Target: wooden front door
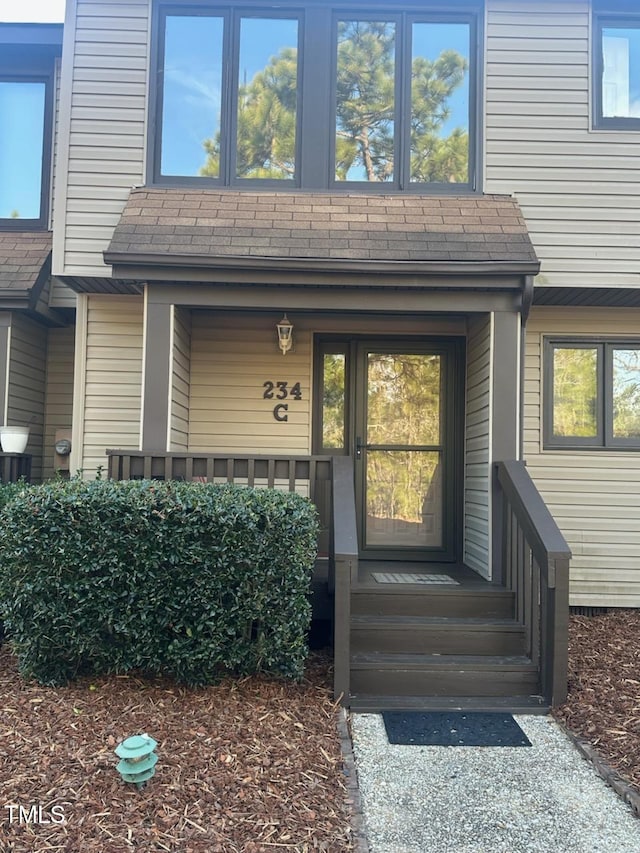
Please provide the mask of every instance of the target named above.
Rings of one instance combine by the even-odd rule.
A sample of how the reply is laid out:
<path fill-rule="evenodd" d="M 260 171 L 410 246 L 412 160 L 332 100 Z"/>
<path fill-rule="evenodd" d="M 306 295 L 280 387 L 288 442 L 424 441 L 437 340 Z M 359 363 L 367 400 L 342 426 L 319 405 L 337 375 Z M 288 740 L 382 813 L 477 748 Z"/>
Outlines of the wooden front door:
<path fill-rule="evenodd" d="M 460 430 L 458 401 L 461 393 L 460 348 L 455 339 L 432 341 L 373 339 L 342 343 L 338 340 L 320 342 L 316 376 L 321 373 L 316 399 L 320 415 L 316 420 L 316 452 L 349 453 L 354 457 L 360 548 L 362 558 L 434 561 L 457 559 L 456 535 Z"/>

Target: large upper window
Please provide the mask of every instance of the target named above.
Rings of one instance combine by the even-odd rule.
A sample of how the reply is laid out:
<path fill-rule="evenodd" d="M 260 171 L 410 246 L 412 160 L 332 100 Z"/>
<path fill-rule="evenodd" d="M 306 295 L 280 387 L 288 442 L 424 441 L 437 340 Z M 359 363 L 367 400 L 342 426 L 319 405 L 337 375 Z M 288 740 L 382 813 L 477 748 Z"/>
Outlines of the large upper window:
<path fill-rule="evenodd" d="M 350 4 L 348 14 L 321 3 L 297 12 L 284 2 L 276 8 L 212 8 L 204 3 L 191 7 L 160 4 L 156 22 L 158 52 L 153 180 L 158 182 L 236 185 L 249 181 L 318 189 L 362 185 L 387 189 L 475 190 L 476 20 L 471 12 L 356 12 Z M 460 0 L 451 0 L 450 5 L 462 7 Z"/>
<path fill-rule="evenodd" d="M 401 16 L 394 19 L 338 19 L 335 79 L 336 96 L 335 179 L 339 182 L 353 181 L 415 183 L 468 184 L 470 155 L 470 90 L 469 83 L 471 27 L 469 22 L 460 23 L 433 21 Z M 403 56 L 399 46 L 409 44 Z"/>
<path fill-rule="evenodd" d="M 49 157 L 45 144 L 48 138 L 47 127 L 47 84 L 45 80 L 0 78 L 0 226 L 21 228 L 45 225 Z"/>
<path fill-rule="evenodd" d="M 298 79 L 298 18 L 248 16 L 230 12 L 211 15 L 202 10 L 199 14 L 169 13 L 163 16 L 161 66 L 162 76 L 160 160 L 159 177 L 209 178 L 226 184 L 245 179 L 293 180 L 296 174 Z"/>
<path fill-rule="evenodd" d="M 640 343 L 597 341 L 557 341 L 547 340 L 546 344 L 545 443 L 546 447 L 640 447 Z"/>
<path fill-rule="evenodd" d="M 595 19 L 594 82 L 595 126 L 601 128 L 640 129 L 640 14 L 632 16 L 597 15 Z"/>

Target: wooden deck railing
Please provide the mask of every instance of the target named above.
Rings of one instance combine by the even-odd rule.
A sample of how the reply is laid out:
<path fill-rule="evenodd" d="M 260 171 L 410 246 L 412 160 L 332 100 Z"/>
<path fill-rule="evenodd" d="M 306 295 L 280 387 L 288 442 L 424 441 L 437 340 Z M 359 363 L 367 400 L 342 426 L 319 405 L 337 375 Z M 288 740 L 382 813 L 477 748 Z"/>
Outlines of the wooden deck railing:
<path fill-rule="evenodd" d="M 319 553 L 327 555 L 329 562 L 329 582 L 334 595 L 334 697 L 348 703 L 350 665 L 350 604 L 352 579 L 357 578 L 358 557 L 353 464 L 351 458 L 324 456 L 257 456 L 181 453 L 147 453 L 143 451 L 108 450 L 108 476 L 113 479 L 148 479 L 208 482 L 229 482 L 252 486 L 283 489 L 301 492 L 316 504 L 320 519 Z"/>
<path fill-rule="evenodd" d="M 31 474 L 31 464 L 32 458 L 30 454 L 20 454 L 0 452 L 0 482 L 7 483 L 16 482 L 22 479 L 29 481 Z"/>
<path fill-rule="evenodd" d="M 516 617 L 526 628 L 527 653 L 539 669 L 541 691 L 544 698 L 552 707 L 562 704 L 567 697 L 568 605 L 570 549 L 522 462 L 506 461 L 497 463 L 498 482 L 502 490 L 503 506 L 502 536 L 504 577 L 506 586 L 515 593 Z"/>

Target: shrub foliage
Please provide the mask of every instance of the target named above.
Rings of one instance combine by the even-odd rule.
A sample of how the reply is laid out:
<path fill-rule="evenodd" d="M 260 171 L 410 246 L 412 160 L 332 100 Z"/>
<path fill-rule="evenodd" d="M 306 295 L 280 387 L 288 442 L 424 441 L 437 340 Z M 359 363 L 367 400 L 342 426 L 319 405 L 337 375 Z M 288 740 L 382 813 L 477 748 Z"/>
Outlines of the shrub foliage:
<path fill-rule="evenodd" d="M 79 674 L 139 670 L 168 674 L 187 684 L 213 683 L 226 673 L 247 674 L 261 671 L 299 678 L 304 667 L 311 610 L 308 596 L 316 546 L 317 526 L 315 507 L 296 494 L 226 485 L 147 481 L 123 482 L 99 480 L 93 482 L 71 481 L 18 489 L 0 512 L 0 617 L 20 660 L 21 672 L 47 684 L 61 684 Z"/>

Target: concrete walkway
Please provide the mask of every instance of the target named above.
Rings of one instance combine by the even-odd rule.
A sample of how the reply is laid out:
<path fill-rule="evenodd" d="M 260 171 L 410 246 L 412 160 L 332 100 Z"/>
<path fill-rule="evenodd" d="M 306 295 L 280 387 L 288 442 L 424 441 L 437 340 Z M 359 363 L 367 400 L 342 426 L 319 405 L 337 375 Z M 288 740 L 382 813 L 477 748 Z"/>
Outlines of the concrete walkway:
<path fill-rule="evenodd" d="M 640 821 L 605 783 L 550 716 L 519 716 L 515 718 L 531 742 L 533 747 L 454 747 L 389 745 L 381 715 L 375 714 L 352 714 L 351 729 L 367 840 L 371 853 L 640 853 Z"/>

